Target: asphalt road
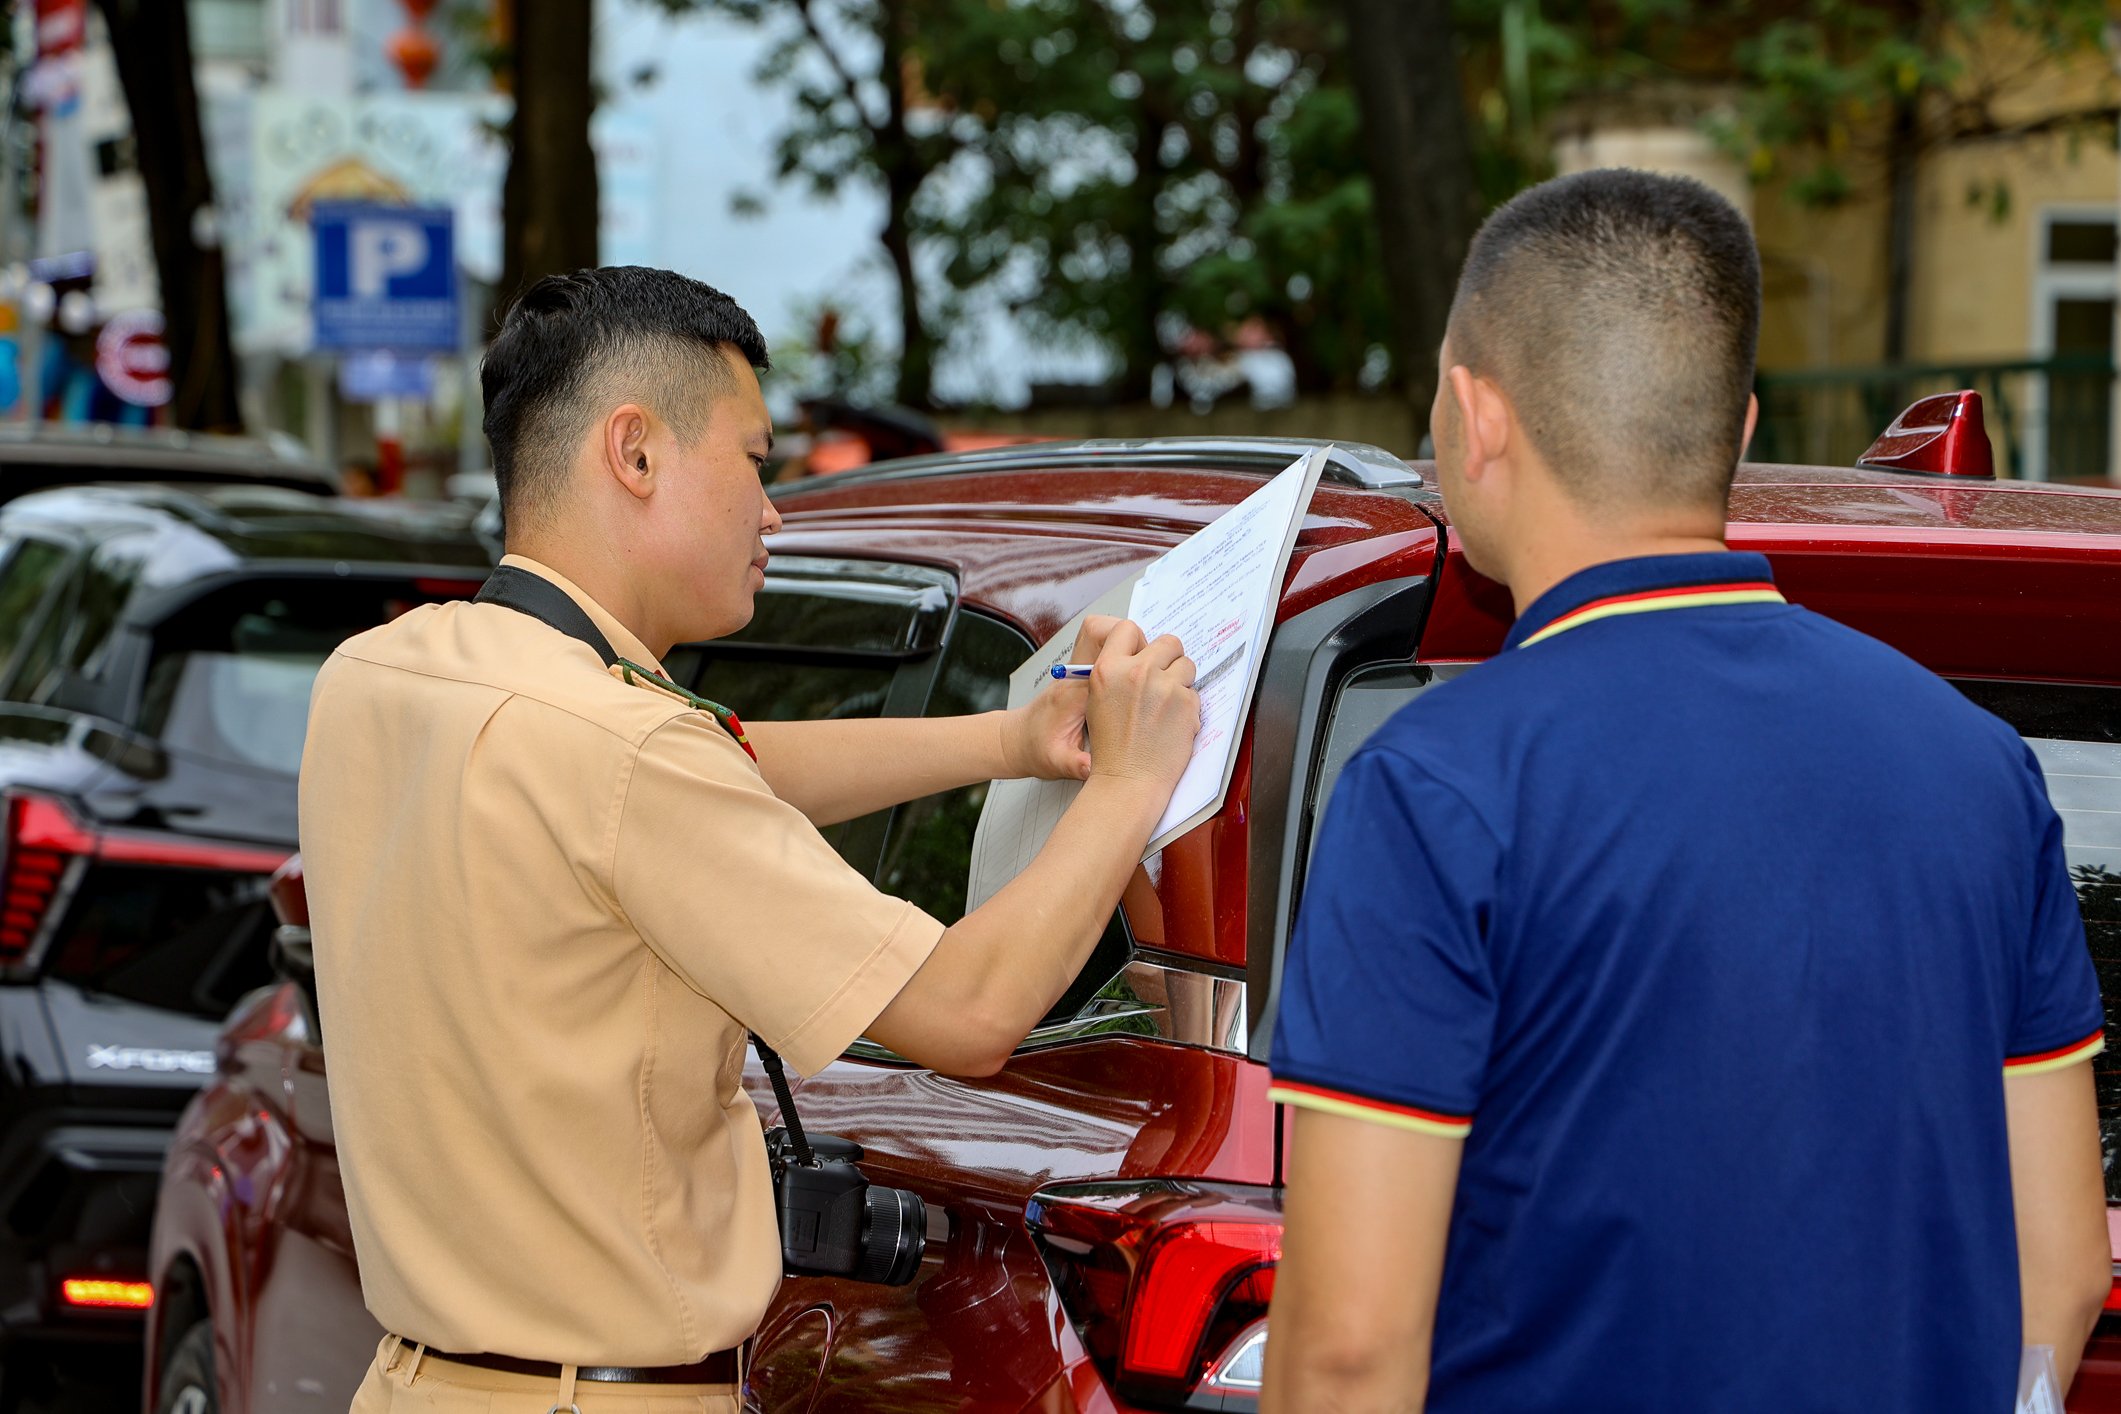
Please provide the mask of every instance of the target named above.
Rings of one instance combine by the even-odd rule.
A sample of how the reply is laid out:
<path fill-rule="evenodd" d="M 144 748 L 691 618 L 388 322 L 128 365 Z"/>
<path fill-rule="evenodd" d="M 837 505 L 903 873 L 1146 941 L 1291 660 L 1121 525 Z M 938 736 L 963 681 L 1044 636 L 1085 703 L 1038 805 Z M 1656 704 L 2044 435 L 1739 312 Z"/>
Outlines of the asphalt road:
<path fill-rule="evenodd" d="M 0 1414 L 139 1414 L 142 1364 L 139 1350 L 121 1346 L 105 1346 L 74 1351 L 53 1365 L 19 1369 L 12 1359 L 0 1373 Z"/>

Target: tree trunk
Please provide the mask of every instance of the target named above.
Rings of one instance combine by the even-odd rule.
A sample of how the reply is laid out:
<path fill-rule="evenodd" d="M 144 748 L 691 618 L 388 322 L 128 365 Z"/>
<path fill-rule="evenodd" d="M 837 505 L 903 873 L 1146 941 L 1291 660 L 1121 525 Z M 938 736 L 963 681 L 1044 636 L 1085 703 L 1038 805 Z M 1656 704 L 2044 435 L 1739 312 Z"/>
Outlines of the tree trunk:
<path fill-rule="evenodd" d="M 873 132 L 877 161 L 886 185 L 886 220 L 879 237 L 890 260 L 899 295 L 900 355 L 894 399 L 904 406 L 924 409 L 933 406 L 934 342 L 926 326 L 920 303 L 920 284 L 912 247 L 912 206 L 925 175 L 906 126 L 906 26 L 909 21 L 902 4 L 883 4 L 877 21 L 881 47 L 878 73 L 888 99 L 884 123 Z"/>
<path fill-rule="evenodd" d="M 598 264 L 598 183 L 588 129 L 594 101 L 591 77 L 591 0 L 526 0 L 515 7 L 513 71 L 514 110 L 510 125 L 510 159 L 504 187 L 504 257 L 495 315 L 501 316 L 525 286 L 544 276 Z"/>
<path fill-rule="evenodd" d="M 887 216 L 881 238 L 890 261 L 899 296 L 900 356 L 894 395 L 896 402 L 911 408 L 932 407 L 935 350 L 920 308 L 920 288 L 911 245 L 910 214 L 913 193 L 918 185 L 919 175 L 887 169 Z"/>
<path fill-rule="evenodd" d="M 1887 151 L 1889 208 L 1887 226 L 1885 313 L 1883 357 L 1887 364 L 1901 364 L 1907 357 L 1907 332 L 1915 236 L 1916 182 L 1920 155 L 1917 98 L 1910 96 L 1894 100 Z"/>
<path fill-rule="evenodd" d="M 1148 178 L 1138 197 L 1126 205 L 1119 222 L 1125 234 L 1130 263 L 1118 309 L 1114 310 L 1109 326 L 1119 346 L 1120 366 L 1112 388 L 1112 400 L 1122 404 L 1146 403 L 1153 395 L 1156 371 L 1166 360 L 1158 321 L 1166 291 L 1158 263 L 1162 243 L 1154 206 L 1154 194 L 1163 191 L 1164 176 L 1160 162 L 1142 162 Z"/>
<path fill-rule="evenodd" d="M 1437 381 L 1436 362 L 1458 276 L 1474 225 L 1476 197 L 1470 138 L 1458 74 L 1449 0 L 1342 0 L 1348 23 L 1348 50 L 1393 314 L 1396 369 L 1410 404 L 1412 424 L 1408 452 L 1425 436 Z"/>
<path fill-rule="evenodd" d="M 1164 135 L 1176 118 L 1169 110 L 1166 95 L 1150 92 L 1141 101 L 1134 155 L 1137 173 L 1133 198 L 1121 204 L 1113 220 L 1127 247 L 1129 266 L 1108 324 L 1121 363 L 1110 392 L 1114 401 L 1124 405 L 1145 402 L 1152 397 L 1157 369 L 1167 361 L 1159 322 L 1169 294 L 1159 262 L 1164 242 L 1155 206 L 1173 175 L 1163 155 Z"/>
<path fill-rule="evenodd" d="M 212 229 L 213 195 L 194 80 L 187 5 L 159 0 L 98 0 L 109 30 L 114 57 L 131 116 L 139 168 L 145 186 L 173 383 L 169 417 L 175 426 L 199 431 L 240 432 L 242 428 L 227 303 L 225 265 L 217 236 L 202 243 L 195 237 Z"/>
<path fill-rule="evenodd" d="M 1329 395 L 1343 390 L 1335 376 L 1335 359 L 1343 353 L 1342 345 L 1348 342 L 1341 321 L 1335 320 L 1332 329 L 1321 329 L 1315 304 L 1309 300 L 1296 307 L 1267 315 L 1268 328 L 1291 362 L 1295 394 L 1300 397 Z M 1348 383 L 1354 383 L 1352 369 L 1359 364 L 1359 352 L 1356 363 L 1349 365 Z"/>

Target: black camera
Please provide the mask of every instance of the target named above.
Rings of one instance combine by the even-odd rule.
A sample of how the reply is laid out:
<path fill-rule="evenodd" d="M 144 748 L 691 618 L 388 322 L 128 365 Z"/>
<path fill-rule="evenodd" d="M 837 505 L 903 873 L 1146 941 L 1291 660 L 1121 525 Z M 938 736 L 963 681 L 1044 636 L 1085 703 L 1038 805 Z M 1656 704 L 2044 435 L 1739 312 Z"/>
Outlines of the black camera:
<path fill-rule="evenodd" d="M 775 1127 L 764 1135 L 773 1172 L 784 1269 L 788 1274 L 830 1276 L 895 1286 L 909 1284 L 917 1274 L 926 1248 L 928 1219 L 924 1201 L 912 1191 L 871 1184 L 856 1167 L 863 1150 L 851 1141 L 828 1135 L 799 1136 Z"/>

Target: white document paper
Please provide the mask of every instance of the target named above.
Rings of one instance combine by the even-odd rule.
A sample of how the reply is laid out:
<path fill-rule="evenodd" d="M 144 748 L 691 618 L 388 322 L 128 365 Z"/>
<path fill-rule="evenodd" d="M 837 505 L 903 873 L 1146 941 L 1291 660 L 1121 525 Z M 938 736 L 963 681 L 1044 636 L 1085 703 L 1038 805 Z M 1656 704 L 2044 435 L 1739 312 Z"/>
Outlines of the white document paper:
<path fill-rule="evenodd" d="M 2058 1387 L 2059 1377 L 2053 1356 L 2053 1346 L 2022 1346 L 2020 1379 L 2015 1414 L 2064 1414 L 2063 1397 Z"/>
<path fill-rule="evenodd" d="M 1082 788 L 1082 781 L 1020 778 L 992 782 L 976 829 L 970 857 L 966 912 L 977 909 L 1020 873 L 1037 854 Z M 1139 572 L 1120 581 L 1074 618 L 1010 676 L 1007 704 L 1012 709 L 1024 705 L 1050 681 L 1050 667 L 1071 661 L 1071 652 L 1085 620 L 1092 615 L 1126 616 Z"/>
<path fill-rule="evenodd" d="M 1325 462 L 1325 447 L 1295 462 L 1235 507 L 1152 563 L 1139 575 L 1116 585 L 1056 634 L 1010 677 L 1009 707 L 1021 706 L 1049 682 L 1052 665 L 1067 662 L 1083 620 L 1092 614 L 1122 615 L 1138 624 L 1148 638 L 1176 634 L 1195 664 L 1203 718 L 1193 755 L 1144 854 L 1145 858 L 1219 810 L 1229 783 L 1294 542 Z M 1080 782 L 998 781 L 990 789 L 972 849 L 966 909 L 979 907 L 1034 859 L 1080 788 Z"/>

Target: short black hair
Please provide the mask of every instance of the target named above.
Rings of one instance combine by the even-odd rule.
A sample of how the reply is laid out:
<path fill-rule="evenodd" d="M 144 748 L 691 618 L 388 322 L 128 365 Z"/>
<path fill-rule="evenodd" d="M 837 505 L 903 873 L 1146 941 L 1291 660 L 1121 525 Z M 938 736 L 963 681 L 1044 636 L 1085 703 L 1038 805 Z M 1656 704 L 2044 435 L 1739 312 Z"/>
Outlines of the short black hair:
<path fill-rule="evenodd" d="M 1453 360 L 1501 385 L 1533 443 L 1562 482 L 1586 504 L 1725 503 L 1742 448 L 1745 413 L 1754 377 L 1761 303 L 1760 261 L 1750 226 L 1730 202 L 1696 180 L 1624 169 L 1599 169 L 1548 181 L 1518 195 L 1491 215 L 1471 244 L 1452 311 L 1450 341 Z"/>
<path fill-rule="evenodd" d="M 592 419 L 628 397 L 650 407 L 688 441 L 699 436 L 712 395 L 726 390 L 732 375 L 720 349 L 731 346 L 755 369 L 769 367 L 767 347 L 753 319 L 725 293 L 672 271 L 635 266 L 611 266 L 548 276 L 529 286 L 508 312 L 482 363 L 483 429 L 491 447 L 504 520 L 535 519 L 564 484 L 574 450 Z"/>

